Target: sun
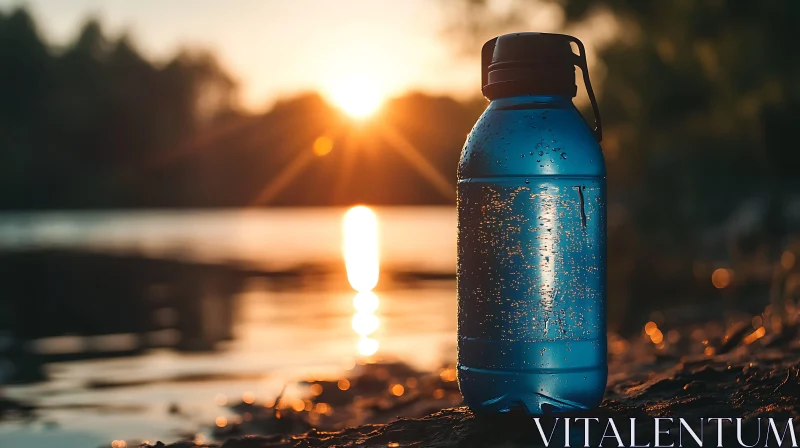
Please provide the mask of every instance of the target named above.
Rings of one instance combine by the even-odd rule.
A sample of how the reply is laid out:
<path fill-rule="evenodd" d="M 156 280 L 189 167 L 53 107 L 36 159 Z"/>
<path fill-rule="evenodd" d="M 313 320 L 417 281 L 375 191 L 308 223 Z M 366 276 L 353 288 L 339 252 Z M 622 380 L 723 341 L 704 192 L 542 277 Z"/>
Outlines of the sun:
<path fill-rule="evenodd" d="M 375 113 L 380 107 L 383 101 L 384 97 L 377 83 L 373 79 L 363 76 L 354 75 L 349 77 L 343 78 L 338 81 L 330 88 L 329 95 L 332 101 L 347 114 L 355 118 L 365 118 Z"/>

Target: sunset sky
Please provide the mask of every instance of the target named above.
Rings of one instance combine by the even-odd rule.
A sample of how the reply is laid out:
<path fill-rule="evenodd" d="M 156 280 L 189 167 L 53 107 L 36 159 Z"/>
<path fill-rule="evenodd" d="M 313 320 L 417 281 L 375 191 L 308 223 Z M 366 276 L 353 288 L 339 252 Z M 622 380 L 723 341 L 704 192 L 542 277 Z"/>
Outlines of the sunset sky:
<path fill-rule="evenodd" d="M 462 97 L 479 94 L 479 68 L 476 60 L 467 58 L 448 42 L 444 31 L 448 9 L 443 7 L 446 2 L 434 0 L 343 0 L 331 1 L 309 0 L 238 0 L 226 2 L 215 0 L 27 0 L 0 0 L 0 9 L 7 11 L 14 6 L 26 4 L 33 13 L 43 35 L 55 46 L 73 38 L 86 17 L 97 16 L 112 36 L 129 33 L 142 52 L 151 57 L 166 59 L 182 47 L 200 47 L 212 50 L 240 83 L 242 105 L 254 111 L 269 108 L 275 100 L 302 91 L 317 90 L 332 98 L 347 92 L 348 86 L 363 85 L 366 89 L 379 92 L 381 97 L 396 95 L 408 90 L 419 90 Z M 558 11 L 538 15 L 534 29 L 555 31 L 560 24 Z"/>

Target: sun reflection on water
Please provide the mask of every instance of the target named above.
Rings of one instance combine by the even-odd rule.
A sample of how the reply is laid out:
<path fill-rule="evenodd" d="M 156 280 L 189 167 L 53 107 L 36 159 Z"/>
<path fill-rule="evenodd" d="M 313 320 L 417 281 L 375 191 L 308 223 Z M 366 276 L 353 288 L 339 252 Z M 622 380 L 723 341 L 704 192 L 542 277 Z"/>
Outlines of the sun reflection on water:
<path fill-rule="evenodd" d="M 379 275 L 378 230 L 377 217 L 371 209 L 365 206 L 357 206 L 350 209 L 345 213 L 343 221 L 343 251 L 349 284 L 358 292 L 371 291 L 377 284 Z"/>
<path fill-rule="evenodd" d="M 379 342 L 370 336 L 380 327 L 380 320 L 374 313 L 379 305 L 379 298 L 372 290 L 377 284 L 379 276 L 378 223 L 376 215 L 370 208 L 363 206 L 357 206 L 349 209 L 345 214 L 343 220 L 343 254 L 349 283 L 357 292 L 353 300 L 353 304 L 355 311 L 352 321 L 352 328 L 360 337 L 357 347 L 359 353 L 363 356 L 372 356 L 379 350 Z"/>

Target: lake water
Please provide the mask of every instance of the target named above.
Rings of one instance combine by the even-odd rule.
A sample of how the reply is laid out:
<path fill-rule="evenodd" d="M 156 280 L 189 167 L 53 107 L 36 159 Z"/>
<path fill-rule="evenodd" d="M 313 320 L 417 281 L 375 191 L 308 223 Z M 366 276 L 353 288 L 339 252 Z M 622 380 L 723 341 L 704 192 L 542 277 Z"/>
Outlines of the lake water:
<path fill-rule="evenodd" d="M 178 257 L 206 261 L 241 261 L 272 269 L 280 269 L 303 264 L 342 263 L 342 220 L 347 208 L 285 208 L 269 210 L 260 209 L 179 211 L 83 212 L 52 212 L 0 214 L 0 250 L 43 247 L 72 248 L 139 253 L 157 257 Z M 378 241 L 382 267 L 391 268 L 455 272 L 456 242 L 456 207 L 373 207 L 379 223 Z"/>
<path fill-rule="evenodd" d="M 246 264 L 265 269 L 286 269 L 308 265 L 330 266 L 327 274 L 292 288 L 274 288 L 265 279 L 250 280 L 234 300 L 233 339 L 210 353 L 188 353 L 154 349 L 138 356 L 53 363 L 45 366 L 47 381 L 33 384 L 3 386 L 0 392 L 10 398 L 37 405 L 39 418 L 29 422 L 0 421 L 0 446 L 45 446 L 76 447 L 110 446 L 112 439 L 176 441 L 181 435 L 207 432 L 209 423 L 229 412 L 220 402 L 252 396 L 259 402 L 272 402 L 285 384 L 287 399 L 304 395 L 299 379 L 339 377 L 360 360 L 403 359 L 419 369 L 432 370 L 455 359 L 456 308 L 455 282 L 451 279 L 411 283 L 393 282 L 384 274 L 371 289 L 371 271 L 378 268 L 369 255 L 375 250 L 381 274 L 399 271 L 455 273 L 456 219 L 454 207 L 374 207 L 378 235 L 371 234 L 369 222 L 356 222 L 350 233 L 351 257 L 345 274 L 343 255 L 343 208 L 309 209 L 111 212 L 56 212 L 0 215 L 0 249 L 61 248 L 143 254 L 152 257 L 178 258 L 209 262 Z"/>

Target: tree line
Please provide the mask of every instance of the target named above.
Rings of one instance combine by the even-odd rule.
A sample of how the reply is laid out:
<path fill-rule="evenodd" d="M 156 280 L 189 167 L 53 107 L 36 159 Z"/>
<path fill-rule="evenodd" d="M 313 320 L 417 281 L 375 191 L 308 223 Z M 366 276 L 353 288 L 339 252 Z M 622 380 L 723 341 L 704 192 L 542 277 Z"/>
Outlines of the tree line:
<path fill-rule="evenodd" d="M 95 19 L 86 22 L 74 40 L 57 49 L 45 43 L 28 11 L 21 8 L 0 17 L 0 209 L 9 210 L 71 208 L 184 207 L 229 207 L 254 205 L 328 205 L 364 202 L 383 204 L 407 204 L 452 203 L 452 198 L 442 194 L 409 160 L 416 157 L 386 139 L 386 133 L 352 124 L 316 94 L 310 93 L 281 101 L 263 115 L 244 114 L 236 108 L 236 84 L 209 52 L 183 50 L 167 62 L 156 62 L 142 55 L 128 36 L 110 38 Z M 454 171 L 464 136 L 485 106 L 485 102 L 460 103 L 449 98 L 410 94 L 387 103 L 379 121 L 395 130 L 454 187 Z M 311 157 L 314 143 L 321 135 L 331 139 L 334 149 L 323 157 Z M 267 201 L 258 202 L 264 190 L 273 191 Z"/>

